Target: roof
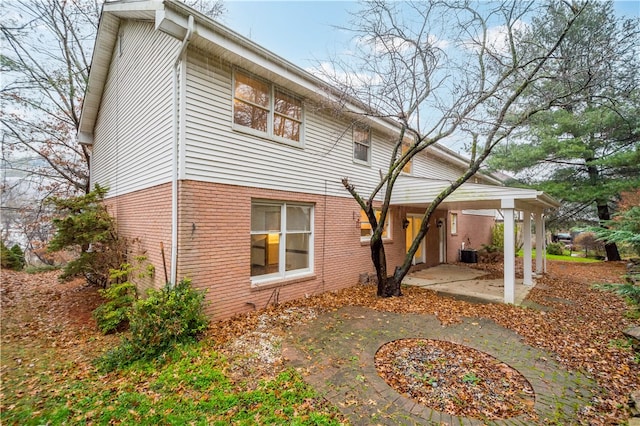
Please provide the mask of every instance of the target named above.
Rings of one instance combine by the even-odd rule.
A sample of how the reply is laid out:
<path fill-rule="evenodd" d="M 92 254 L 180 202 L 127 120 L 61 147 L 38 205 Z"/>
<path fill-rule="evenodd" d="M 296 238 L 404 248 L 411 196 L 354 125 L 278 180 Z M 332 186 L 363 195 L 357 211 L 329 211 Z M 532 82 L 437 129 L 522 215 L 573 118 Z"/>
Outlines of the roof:
<path fill-rule="evenodd" d="M 79 143 L 93 144 L 93 133 L 108 75 L 109 67 L 119 30 L 120 21 L 124 19 L 141 20 L 153 23 L 156 29 L 170 35 L 179 40 L 183 39 L 187 32 L 189 16 L 193 16 L 194 24 L 190 45 L 213 53 L 232 63 L 263 76 L 274 83 L 287 87 L 308 98 L 327 100 L 327 98 L 345 103 L 345 96 L 321 79 L 199 12 L 175 0 L 122 0 L 104 3 L 94 48 L 90 72 L 84 99 L 78 134 Z M 468 163 L 466 158 L 438 144 L 429 147 L 429 153 L 457 166 L 466 167 Z M 399 124 L 391 118 L 372 119 L 372 126 L 389 133 L 397 133 Z M 366 107 L 357 100 L 349 98 L 344 106 L 352 112 L 364 112 Z M 491 175 L 482 175 L 494 184 L 501 184 L 503 180 Z"/>
<path fill-rule="evenodd" d="M 471 183 L 464 183 L 443 201 L 442 205 L 454 210 L 471 209 L 500 209 L 508 206 L 512 199 L 515 209 L 533 212 L 548 209 L 556 209 L 561 205 L 557 200 L 537 190 Z M 444 190 L 451 185 L 451 181 L 430 179 L 401 175 L 395 183 L 390 203 L 392 205 L 412 206 L 424 208 L 434 200 Z"/>

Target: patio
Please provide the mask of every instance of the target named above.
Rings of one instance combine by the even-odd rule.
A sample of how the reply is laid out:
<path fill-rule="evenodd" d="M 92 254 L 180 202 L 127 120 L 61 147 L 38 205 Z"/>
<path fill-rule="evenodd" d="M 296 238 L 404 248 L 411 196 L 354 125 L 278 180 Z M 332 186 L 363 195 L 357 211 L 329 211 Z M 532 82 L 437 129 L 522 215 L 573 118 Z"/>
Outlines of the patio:
<path fill-rule="evenodd" d="M 420 287 L 435 291 L 442 296 L 482 303 L 504 303 L 504 279 L 486 279 L 488 272 L 461 265 L 447 264 L 442 264 L 437 266 L 411 273 L 403 280 L 403 284 Z M 515 305 L 520 305 L 534 285 L 523 285 L 523 279 L 515 279 Z"/>

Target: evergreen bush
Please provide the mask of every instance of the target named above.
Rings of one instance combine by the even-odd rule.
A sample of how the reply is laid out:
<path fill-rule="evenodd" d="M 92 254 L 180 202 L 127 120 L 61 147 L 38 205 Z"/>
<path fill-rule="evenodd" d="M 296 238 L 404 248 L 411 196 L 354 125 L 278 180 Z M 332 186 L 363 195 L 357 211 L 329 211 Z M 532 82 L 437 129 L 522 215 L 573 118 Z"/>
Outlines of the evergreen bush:
<path fill-rule="evenodd" d="M 23 252 L 19 245 L 15 244 L 10 248 L 5 245 L 3 241 L 0 241 L 0 260 L 2 269 L 23 270 L 25 263 L 25 257 Z"/>
<path fill-rule="evenodd" d="M 563 255 L 564 253 L 564 244 L 560 243 L 549 243 L 546 250 L 547 254 L 554 255 Z"/>
<path fill-rule="evenodd" d="M 107 208 L 103 202 L 107 189 L 96 185 L 93 191 L 85 195 L 71 198 L 61 198 L 53 197 L 48 201 L 55 206 L 58 216 L 52 220 L 57 232 L 49 244 L 48 250 L 52 252 L 66 250 L 74 250 L 78 252 L 79 256 L 65 265 L 60 279 L 68 279 L 78 276 L 84 276 L 89 283 L 98 285 L 104 288 L 109 281 L 109 270 L 118 268 L 126 260 L 127 242 L 117 234 L 115 221 L 109 214 Z"/>

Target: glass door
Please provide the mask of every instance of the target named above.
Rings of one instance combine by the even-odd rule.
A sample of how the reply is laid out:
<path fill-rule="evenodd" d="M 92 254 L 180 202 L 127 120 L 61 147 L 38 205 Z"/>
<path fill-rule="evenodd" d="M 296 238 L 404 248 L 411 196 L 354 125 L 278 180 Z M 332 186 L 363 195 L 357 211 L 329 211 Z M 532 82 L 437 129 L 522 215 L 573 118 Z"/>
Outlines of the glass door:
<path fill-rule="evenodd" d="M 407 215 L 408 225 L 405 231 L 405 236 L 406 252 L 408 252 L 411 245 L 414 239 L 418 233 L 422 222 L 422 217 L 415 215 Z M 425 263 L 425 255 L 424 244 L 424 238 L 414 256 L 412 264 L 416 264 Z"/>

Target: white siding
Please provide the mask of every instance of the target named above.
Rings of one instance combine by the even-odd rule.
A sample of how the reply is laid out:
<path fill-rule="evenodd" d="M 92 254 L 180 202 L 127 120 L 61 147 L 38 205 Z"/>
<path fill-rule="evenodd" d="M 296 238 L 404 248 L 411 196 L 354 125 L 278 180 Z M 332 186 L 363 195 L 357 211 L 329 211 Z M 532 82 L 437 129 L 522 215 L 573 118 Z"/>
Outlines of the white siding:
<path fill-rule="evenodd" d="M 100 110 L 94 131 L 94 140 L 91 181 L 110 188 L 109 196 L 119 195 L 146 188 L 170 181 L 172 168 L 171 151 L 173 136 L 173 63 L 178 47 L 178 41 L 154 29 L 152 24 L 125 20 L 119 30 L 123 40 L 116 42 Z"/>
<path fill-rule="evenodd" d="M 307 104 L 305 108 L 304 149 L 249 135 L 232 129 L 232 70 L 228 64 L 190 49 L 187 76 L 187 105 L 185 178 L 202 181 L 316 194 L 325 194 L 350 197 L 340 183 L 343 177 L 349 177 L 364 196 L 380 179 L 380 170 L 386 170 L 392 150 L 390 137 L 374 133 L 372 139 L 372 157 L 371 166 L 355 164 L 352 159 L 352 134 L 348 124 L 312 108 Z M 459 172 L 426 154 L 414 159 L 413 175 L 441 179 L 454 179 L 459 176 Z"/>

